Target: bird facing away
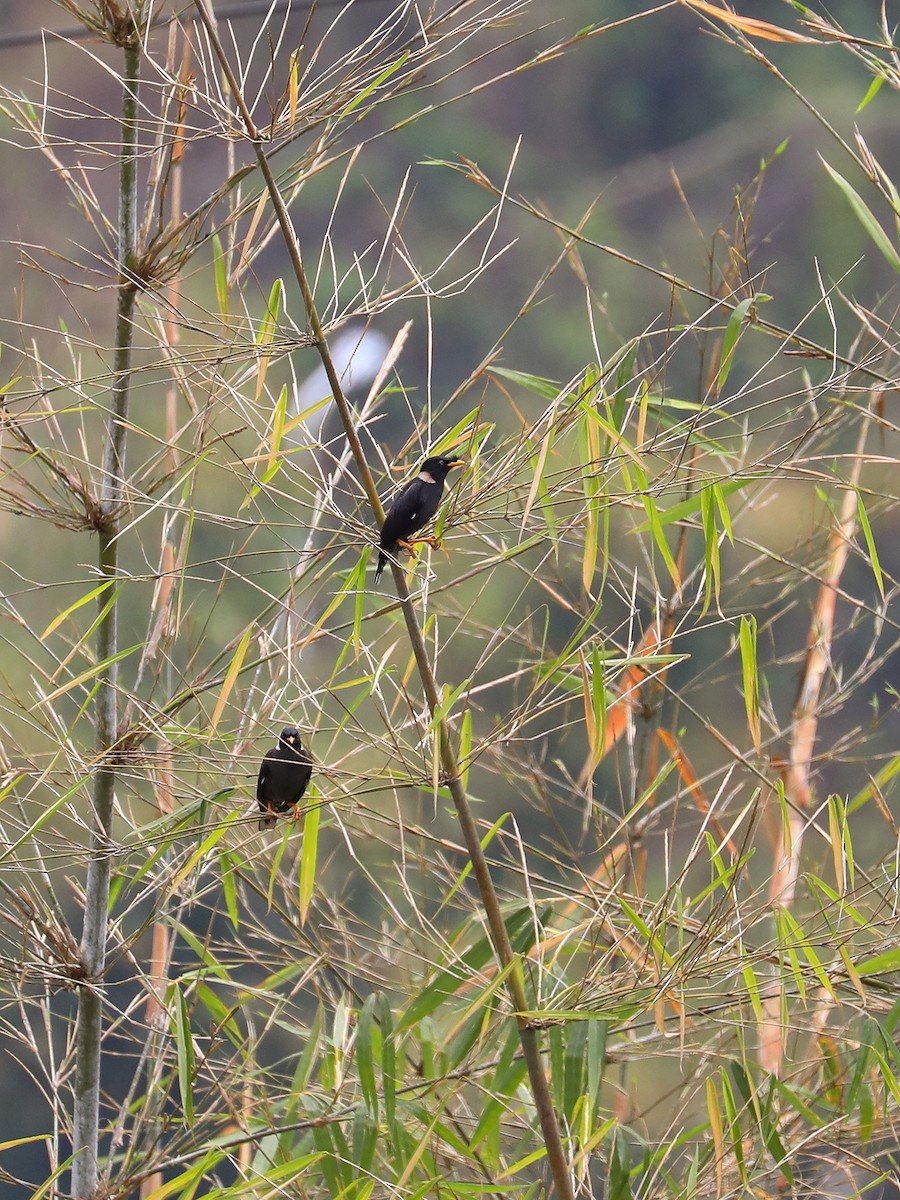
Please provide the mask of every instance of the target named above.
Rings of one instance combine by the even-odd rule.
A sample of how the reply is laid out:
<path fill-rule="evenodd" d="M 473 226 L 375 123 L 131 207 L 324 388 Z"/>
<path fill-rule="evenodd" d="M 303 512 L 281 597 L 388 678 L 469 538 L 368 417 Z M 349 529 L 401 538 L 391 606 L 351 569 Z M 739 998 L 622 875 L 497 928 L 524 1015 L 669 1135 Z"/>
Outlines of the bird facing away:
<path fill-rule="evenodd" d="M 416 478 L 407 483 L 394 501 L 387 513 L 380 535 L 380 548 L 375 577 L 377 583 L 388 560 L 388 554 L 394 552 L 398 546 L 409 548 L 408 539 L 427 524 L 435 514 L 440 504 L 447 475 L 452 468 L 465 463 L 464 459 L 436 456 L 425 459 Z"/>
<path fill-rule="evenodd" d="M 297 728 L 288 726 L 281 731 L 278 745 L 267 751 L 260 766 L 256 792 L 258 805 L 263 815 L 257 827 L 262 830 L 276 823 L 277 816 L 293 811 L 296 817 L 299 813 L 298 805 L 306 790 L 312 774 L 312 757 L 302 745 L 300 732 Z"/>

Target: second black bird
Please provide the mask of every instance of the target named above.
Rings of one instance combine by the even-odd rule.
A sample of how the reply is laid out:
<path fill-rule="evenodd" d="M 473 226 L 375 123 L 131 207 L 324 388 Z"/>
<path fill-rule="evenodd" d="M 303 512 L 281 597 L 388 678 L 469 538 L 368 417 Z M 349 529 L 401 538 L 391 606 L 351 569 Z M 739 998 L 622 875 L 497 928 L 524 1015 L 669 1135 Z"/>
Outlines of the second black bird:
<path fill-rule="evenodd" d="M 277 816 L 295 811 L 308 786 L 312 773 L 312 757 L 302 745 L 300 731 L 294 727 L 285 727 L 280 733 L 278 745 L 267 751 L 260 767 L 257 783 L 257 802 L 263 815 L 259 822 L 259 830 L 275 824 Z"/>
<path fill-rule="evenodd" d="M 380 535 L 380 547 L 375 577 L 377 583 L 388 561 L 388 554 L 395 552 L 398 546 L 407 546 L 410 537 L 425 526 L 435 514 L 440 504 L 447 475 L 452 468 L 463 463 L 464 459 L 432 455 L 423 462 L 418 475 L 405 486 L 396 498 L 387 513 Z"/>

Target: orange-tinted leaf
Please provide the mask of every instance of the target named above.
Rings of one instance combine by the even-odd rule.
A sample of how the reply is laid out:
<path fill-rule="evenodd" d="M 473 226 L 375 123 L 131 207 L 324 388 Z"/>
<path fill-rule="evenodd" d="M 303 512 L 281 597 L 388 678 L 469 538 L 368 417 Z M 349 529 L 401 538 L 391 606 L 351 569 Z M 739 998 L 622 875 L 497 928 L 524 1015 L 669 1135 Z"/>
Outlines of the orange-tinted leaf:
<path fill-rule="evenodd" d="M 674 737 L 665 730 L 658 729 L 658 737 L 666 747 L 687 789 L 700 812 L 705 815 L 710 812 L 711 807 L 704 794 L 692 766 Z M 710 823 L 719 838 L 721 844 L 726 845 L 733 858 L 737 859 L 739 852 L 732 839 L 726 837 L 725 832 L 716 818 L 712 816 Z"/>
<path fill-rule="evenodd" d="M 817 39 L 791 31 L 759 19 L 744 17 L 713 4 L 707 3 L 703 0 L 682 0 L 686 5 L 723 21 L 749 35 L 772 41 L 791 43 L 804 43 L 819 44 Z"/>

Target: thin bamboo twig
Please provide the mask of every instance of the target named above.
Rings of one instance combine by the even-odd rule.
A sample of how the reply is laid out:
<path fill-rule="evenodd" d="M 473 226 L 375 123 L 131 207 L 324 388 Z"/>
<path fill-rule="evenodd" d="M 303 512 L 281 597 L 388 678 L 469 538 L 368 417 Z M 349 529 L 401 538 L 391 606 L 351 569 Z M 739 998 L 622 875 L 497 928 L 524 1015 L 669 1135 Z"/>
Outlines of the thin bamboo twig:
<path fill-rule="evenodd" d="M 529 1007 L 521 971 L 517 969 L 501 908 L 463 784 L 446 720 L 442 716 L 436 723 L 444 781 L 451 794 L 489 926 L 494 949 L 502 968 L 513 967 L 508 976 L 508 986 L 551 1173 L 559 1200 L 574 1200 L 574 1188 L 534 1025 L 523 1015 Z M 383 523 L 385 515 L 365 453 L 356 430 L 352 412 L 329 349 L 302 258 L 299 240 L 271 169 L 262 142 L 204 0 L 195 0 L 195 5 L 237 105 L 273 206 L 305 306 L 309 324 L 370 506 L 378 524 Z M 401 566 L 392 562 L 394 578 L 423 689 L 432 716 L 440 706 L 440 696 L 414 605 Z"/>
<path fill-rule="evenodd" d="M 98 599 L 97 659 L 108 664 L 99 672 L 95 713 L 98 763 L 94 782 L 92 839 L 87 871 L 81 953 L 84 981 L 80 988 L 75 1038 L 72 1193 L 76 1200 L 87 1200 L 97 1194 L 103 987 L 106 951 L 111 858 L 107 851 L 112 820 L 117 769 L 110 752 L 116 741 L 118 729 L 117 666 L 115 659 L 118 647 L 117 602 L 103 591 Z M 119 187 L 118 278 L 113 382 L 103 461 L 98 521 L 100 575 L 114 580 L 118 571 L 118 527 L 123 485 L 134 310 L 137 288 L 133 273 L 136 238 L 138 102 L 141 51 L 136 29 L 124 48 L 123 93 L 121 117 L 122 139 Z"/>

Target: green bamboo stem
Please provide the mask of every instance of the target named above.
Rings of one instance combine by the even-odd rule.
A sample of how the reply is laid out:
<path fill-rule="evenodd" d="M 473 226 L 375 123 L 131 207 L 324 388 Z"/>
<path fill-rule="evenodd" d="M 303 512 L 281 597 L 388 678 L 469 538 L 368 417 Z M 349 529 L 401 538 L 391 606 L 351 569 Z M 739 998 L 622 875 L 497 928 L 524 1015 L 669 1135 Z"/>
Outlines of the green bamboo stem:
<path fill-rule="evenodd" d="M 106 588 L 99 598 L 100 616 L 97 632 L 97 660 L 109 664 L 99 673 L 95 707 L 97 766 L 94 783 L 91 845 L 88 859 L 81 952 L 84 981 L 79 990 L 75 1040 L 72 1194 L 77 1200 L 88 1200 L 97 1194 L 99 1175 L 98 1163 L 103 986 L 105 968 L 111 859 L 108 851 L 113 812 L 116 769 L 109 752 L 116 742 L 118 723 L 117 668 L 115 658 L 118 648 L 117 604 Z M 119 510 L 123 492 L 126 431 L 136 288 L 133 276 L 136 234 L 138 89 L 141 51 L 137 37 L 124 48 L 121 157 L 120 162 L 118 236 L 118 279 L 113 380 L 103 459 L 97 524 L 99 540 L 98 564 L 101 575 L 112 580 L 118 573 Z"/>
<path fill-rule="evenodd" d="M 265 153 L 261 139 L 203 0 L 194 0 L 222 70 L 226 78 L 255 152 L 291 261 L 293 272 L 304 302 L 308 321 L 370 506 L 379 526 L 385 515 L 365 453 L 355 427 L 352 410 L 343 390 L 328 345 L 302 259 L 299 240 Z M 574 1200 L 574 1189 L 535 1029 L 522 1014 L 529 1008 L 522 975 L 515 967 L 508 973 L 507 982 L 549 1164 L 559 1200 Z M 444 781 L 449 788 L 485 911 L 496 956 L 501 967 L 510 966 L 514 957 L 497 895 L 462 780 L 446 720 L 440 717 L 436 723 Z M 440 705 L 439 691 L 416 612 L 401 566 L 391 563 L 407 629 L 426 699 L 432 716 Z"/>

